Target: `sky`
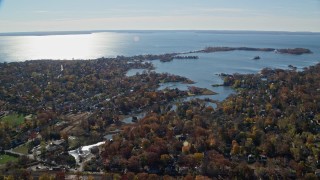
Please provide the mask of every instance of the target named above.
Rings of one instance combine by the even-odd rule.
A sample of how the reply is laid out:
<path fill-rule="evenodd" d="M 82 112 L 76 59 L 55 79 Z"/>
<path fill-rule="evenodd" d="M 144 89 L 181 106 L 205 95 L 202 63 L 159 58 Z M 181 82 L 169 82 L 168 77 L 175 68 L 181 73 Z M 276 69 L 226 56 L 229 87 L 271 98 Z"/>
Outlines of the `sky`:
<path fill-rule="evenodd" d="M 49 0 L 0 0 L 0 32 L 19 32 L 42 31 L 68 31 L 91 30 L 251 30 L 274 31 L 303 31 L 320 32 L 320 0 L 242 0 L 144 0 Z"/>

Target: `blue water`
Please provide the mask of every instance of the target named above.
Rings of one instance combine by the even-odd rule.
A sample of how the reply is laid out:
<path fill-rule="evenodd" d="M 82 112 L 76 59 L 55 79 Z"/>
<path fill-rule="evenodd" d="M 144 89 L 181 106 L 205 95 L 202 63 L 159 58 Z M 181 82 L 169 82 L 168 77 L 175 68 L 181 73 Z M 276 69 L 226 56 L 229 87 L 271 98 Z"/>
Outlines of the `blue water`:
<path fill-rule="evenodd" d="M 314 54 L 300 55 L 299 56 L 284 54 L 278 54 L 271 52 L 255 52 L 243 51 L 221 52 L 206 54 L 192 54 L 200 56 L 198 60 L 177 60 L 167 63 L 163 63 L 159 61 L 152 61 L 156 68 L 155 72 L 166 72 L 187 77 L 196 82 L 195 86 L 206 87 L 219 93 L 219 95 L 212 96 L 214 99 L 221 100 L 234 91 L 224 87 L 217 87 L 213 88 L 211 84 L 219 84 L 223 81 L 216 75 L 220 73 L 256 73 L 265 67 L 287 69 L 289 64 L 295 66 L 300 70 L 304 67 L 316 64 L 320 62 L 320 33 L 283 33 L 261 32 L 254 32 L 192 31 L 140 31 L 128 32 L 122 31 L 120 32 L 109 32 L 86 34 L 62 35 L 38 36 L 0 36 L 0 62 L 6 62 L 21 61 L 39 59 L 92 59 L 102 57 L 114 57 L 118 55 L 122 55 L 129 56 L 143 54 L 160 54 L 174 52 L 185 52 L 202 49 L 209 46 L 248 47 L 275 48 L 290 48 L 301 47 L 310 49 Z M 169 84 L 166 86 L 177 87 L 184 89 L 186 85 L 180 84 L 175 85 Z M 142 70 L 132 70 L 128 75 L 133 75 Z M 256 56 L 260 56 L 261 60 L 251 60 Z"/>

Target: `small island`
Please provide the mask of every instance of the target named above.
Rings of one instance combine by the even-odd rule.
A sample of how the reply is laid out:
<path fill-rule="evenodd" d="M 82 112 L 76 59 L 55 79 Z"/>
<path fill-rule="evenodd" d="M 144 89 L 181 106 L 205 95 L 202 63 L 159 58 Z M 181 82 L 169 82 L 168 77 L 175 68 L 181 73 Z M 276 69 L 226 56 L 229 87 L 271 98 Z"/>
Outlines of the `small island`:
<path fill-rule="evenodd" d="M 175 59 L 182 60 L 192 60 L 199 59 L 199 57 L 197 56 L 177 56 L 170 55 L 162 57 L 160 59 L 161 62 L 169 62 Z"/>
<path fill-rule="evenodd" d="M 260 56 L 256 56 L 252 59 L 255 60 L 259 60 L 260 58 Z"/>
<path fill-rule="evenodd" d="M 269 52 L 273 52 L 287 54 L 297 55 L 308 54 L 312 53 L 312 51 L 308 49 L 304 48 L 283 49 L 267 48 L 260 48 L 242 47 L 206 47 L 206 48 L 202 50 L 195 51 L 192 53 L 211 53 L 215 52 L 234 51 L 238 50 L 245 51 L 256 51 Z"/>

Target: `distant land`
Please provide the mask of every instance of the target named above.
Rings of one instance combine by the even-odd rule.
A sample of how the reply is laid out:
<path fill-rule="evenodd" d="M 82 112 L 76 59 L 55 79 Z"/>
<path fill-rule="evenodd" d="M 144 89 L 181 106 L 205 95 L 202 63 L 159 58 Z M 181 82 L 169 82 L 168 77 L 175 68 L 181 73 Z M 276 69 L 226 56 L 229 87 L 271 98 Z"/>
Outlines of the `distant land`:
<path fill-rule="evenodd" d="M 0 32 L 0 36 L 41 36 L 58 35 L 62 35 L 83 34 L 101 33 L 105 32 L 126 33 L 149 33 L 162 31 L 165 32 L 192 32 L 201 33 L 230 34 L 273 34 L 300 35 L 316 35 L 320 34 L 320 32 L 302 32 L 280 31 L 264 31 L 242 30 L 87 30 L 85 31 L 47 31 L 25 32 Z"/>

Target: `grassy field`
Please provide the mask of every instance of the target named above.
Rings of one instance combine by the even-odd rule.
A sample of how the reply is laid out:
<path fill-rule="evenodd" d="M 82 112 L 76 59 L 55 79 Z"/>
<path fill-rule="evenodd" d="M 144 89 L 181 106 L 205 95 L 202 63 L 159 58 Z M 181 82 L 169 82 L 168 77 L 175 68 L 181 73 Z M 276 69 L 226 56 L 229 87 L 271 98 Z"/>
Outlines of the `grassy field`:
<path fill-rule="evenodd" d="M 13 149 L 14 152 L 16 152 L 27 155 L 28 153 L 28 147 L 27 143 L 25 144 L 24 144 Z"/>
<path fill-rule="evenodd" d="M 15 114 L 11 114 L 7 115 L 0 119 L 0 121 L 7 122 L 11 125 L 14 126 L 22 124 L 24 121 L 24 117 L 23 115 Z"/>
<path fill-rule="evenodd" d="M 81 143 L 78 142 L 81 141 L 77 138 L 71 138 L 73 139 L 69 138 L 68 143 L 69 143 L 69 147 L 70 149 L 74 149 L 78 147 L 77 145 Z"/>
<path fill-rule="evenodd" d="M 3 154 L 4 155 L 0 155 L 0 165 L 4 165 L 6 163 L 10 161 L 17 161 L 18 159 L 18 158 L 11 156 Z"/>

